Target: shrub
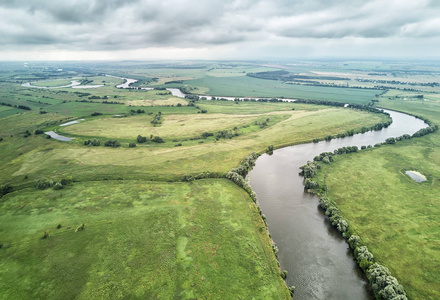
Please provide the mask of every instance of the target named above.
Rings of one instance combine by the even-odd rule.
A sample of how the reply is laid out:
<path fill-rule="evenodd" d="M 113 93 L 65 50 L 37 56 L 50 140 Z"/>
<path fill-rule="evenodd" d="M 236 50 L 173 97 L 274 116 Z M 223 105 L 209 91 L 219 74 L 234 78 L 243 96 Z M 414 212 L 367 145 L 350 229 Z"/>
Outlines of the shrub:
<path fill-rule="evenodd" d="M 348 240 L 348 242 L 350 246 L 351 249 L 356 249 L 360 244 L 360 237 L 357 235 L 352 235 Z"/>
<path fill-rule="evenodd" d="M 63 187 L 65 186 L 60 183 L 56 183 L 53 185 L 53 189 L 55 190 L 59 190 L 65 188 Z"/>
<path fill-rule="evenodd" d="M 129 147 L 132 148 L 136 147 L 136 143 L 129 143 Z"/>
<path fill-rule="evenodd" d="M 154 136 L 151 140 L 152 142 L 159 143 L 163 143 L 165 142 L 162 138 L 158 136 Z"/>
<path fill-rule="evenodd" d="M 266 150 L 266 153 L 271 154 L 272 154 L 274 149 L 273 145 L 269 145 Z"/>
<path fill-rule="evenodd" d="M 109 147 L 119 147 L 121 146 L 119 142 L 116 140 L 109 140 L 105 142 L 104 146 Z"/>
<path fill-rule="evenodd" d="M 283 279 L 286 279 L 287 278 L 287 274 L 288 274 L 287 270 L 285 270 L 280 273 L 282 274 L 280 274 Z"/>
<path fill-rule="evenodd" d="M 44 133 L 44 131 L 40 129 L 37 129 L 37 131 L 36 129 L 34 133 L 37 134 L 35 135 L 42 134 Z"/>
<path fill-rule="evenodd" d="M 396 278 L 392 276 L 388 268 L 376 263 L 373 263 L 367 273 L 367 277 L 370 283 L 375 294 L 377 299 L 407 299 L 405 292 L 402 286 L 398 282 Z"/>
<path fill-rule="evenodd" d="M 137 138 L 137 143 L 143 143 L 147 142 L 147 138 L 140 135 L 138 135 Z"/>
<path fill-rule="evenodd" d="M 0 198 L 5 195 L 13 191 L 13 187 L 9 184 L 4 184 L 6 185 L 1 185 L 0 188 Z"/>
<path fill-rule="evenodd" d="M 36 186 L 37 188 L 43 190 L 52 187 L 54 184 L 55 183 L 51 180 L 46 178 L 39 178 L 37 181 Z"/>

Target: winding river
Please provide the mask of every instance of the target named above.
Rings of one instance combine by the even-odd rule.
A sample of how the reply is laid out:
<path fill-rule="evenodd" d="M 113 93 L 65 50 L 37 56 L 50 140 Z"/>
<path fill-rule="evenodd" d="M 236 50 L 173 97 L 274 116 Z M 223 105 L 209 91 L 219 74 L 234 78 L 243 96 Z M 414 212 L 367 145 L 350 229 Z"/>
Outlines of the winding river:
<path fill-rule="evenodd" d="M 352 146 L 373 145 L 377 143 L 384 142 L 387 138 L 400 136 L 404 134 L 412 134 L 421 128 L 428 126 L 423 121 L 402 113 L 391 111 L 387 111 L 391 115 L 393 122 L 389 127 L 380 131 L 373 131 L 327 142 L 311 143 L 292 146 L 276 150 L 271 156 L 264 154 L 258 158 L 255 166 L 249 174 L 250 184 L 258 197 L 260 206 L 267 219 L 268 227 L 273 239 L 279 248 L 279 257 L 281 268 L 288 271 L 287 282 L 288 286 L 296 285 L 295 294 L 295 299 L 373 299 L 372 295 L 364 275 L 355 262 L 348 245 L 337 230 L 333 228 L 323 212 L 318 206 L 318 197 L 314 195 L 304 192 L 303 177 L 299 176 L 300 167 L 317 155 L 323 152 L 329 152 L 344 146 Z"/>
<path fill-rule="evenodd" d="M 411 135 L 418 130 L 428 126 L 422 121 L 409 115 L 393 111 L 387 111 L 391 115 L 393 122 L 389 127 L 380 131 L 372 131 L 340 139 L 290 146 L 274 151 L 273 155 L 264 154 L 258 158 L 255 166 L 248 176 L 251 185 L 258 197 L 260 206 L 267 219 L 269 230 L 273 239 L 279 248 L 278 254 L 281 268 L 288 271 L 287 286 L 296 286 L 294 299 L 374 299 L 365 277 L 355 262 L 348 245 L 336 229 L 332 227 L 322 210 L 318 206 L 318 200 L 317 196 L 304 192 L 303 179 L 299 174 L 300 167 L 317 155 L 323 152 L 331 152 L 338 148 L 346 146 L 367 146 L 383 142 L 390 137 L 397 137 L 406 134 Z M 128 88 L 137 80 L 108 75 L 112 77 L 124 79 L 124 83 L 117 85 L 117 88 Z M 179 89 L 167 88 L 175 97 L 186 97 Z M 233 101 L 234 97 L 223 97 Z M 210 99 L 210 95 L 200 95 Z M 287 101 L 296 101 L 293 99 L 283 99 Z"/>

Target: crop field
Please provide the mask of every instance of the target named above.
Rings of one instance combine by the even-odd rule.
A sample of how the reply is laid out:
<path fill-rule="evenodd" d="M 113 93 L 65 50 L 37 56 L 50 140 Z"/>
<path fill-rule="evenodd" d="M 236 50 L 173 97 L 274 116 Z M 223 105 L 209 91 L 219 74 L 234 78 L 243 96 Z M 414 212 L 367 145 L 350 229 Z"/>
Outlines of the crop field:
<path fill-rule="evenodd" d="M 347 219 L 379 262 L 385 264 L 398 279 L 412 299 L 438 299 L 440 295 L 440 197 L 440 134 L 437 132 L 423 137 L 400 142 L 391 146 L 384 146 L 359 153 L 336 157 L 336 162 L 323 168 L 320 179 L 326 183 L 329 190 L 329 198 L 335 201 Z M 407 112 L 425 117 L 436 124 L 440 124 L 440 105 L 439 101 L 403 100 L 410 98 L 411 94 L 401 92 L 386 94 L 380 98 L 379 106 Z M 408 170 L 417 170 L 429 179 L 423 183 L 416 183 L 404 173 Z"/>
<path fill-rule="evenodd" d="M 0 288 L 4 299 L 26 299 L 34 298 L 57 299 L 150 298 L 216 298 L 220 296 L 228 298 L 248 297 L 288 299 L 288 292 L 280 276 L 265 228 L 255 206 L 246 193 L 227 180 L 202 180 L 191 183 L 147 183 L 140 181 L 97 182 L 75 183 L 60 191 L 50 190 L 40 191 L 29 189 L 7 195 L 1 202 L 0 219 L 3 226 L 0 277 Z M 84 223 L 84 230 L 75 230 Z M 45 231 L 49 234 L 49 238 L 43 239 Z"/>

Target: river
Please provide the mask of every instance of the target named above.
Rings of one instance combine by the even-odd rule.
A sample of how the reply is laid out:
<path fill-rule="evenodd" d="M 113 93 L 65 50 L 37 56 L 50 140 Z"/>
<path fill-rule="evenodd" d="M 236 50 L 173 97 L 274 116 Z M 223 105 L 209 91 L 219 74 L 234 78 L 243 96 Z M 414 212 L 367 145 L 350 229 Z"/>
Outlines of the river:
<path fill-rule="evenodd" d="M 355 262 L 349 246 L 337 230 L 333 228 L 323 212 L 318 206 L 318 200 L 317 196 L 304 192 L 303 177 L 299 176 L 300 167 L 320 153 L 329 152 L 344 146 L 368 146 L 383 142 L 390 137 L 397 137 L 406 134 L 411 135 L 418 130 L 428 126 L 423 121 L 411 116 L 398 112 L 386 110 L 393 119 L 393 123 L 387 128 L 377 131 L 366 132 L 349 137 L 286 147 L 274 151 L 273 155 L 264 154 L 258 158 L 255 166 L 248 176 L 252 188 L 257 194 L 260 206 L 267 219 L 268 227 L 272 237 L 279 249 L 278 255 L 281 268 L 288 271 L 287 286 L 296 286 L 295 293 L 295 299 L 374 299 L 364 275 Z M 115 86 L 119 88 L 134 88 L 129 85 L 138 80 L 114 76 L 106 75 L 112 77 L 124 79 L 125 83 Z M 186 97 L 179 89 L 167 88 L 175 97 Z M 211 100 L 211 95 L 198 95 Z M 217 97 L 234 101 L 233 97 Z M 284 99 L 284 101 L 295 101 L 295 99 Z M 154 89 L 144 87 L 145 90 Z"/>
<path fill-rule="evenodd" d="M 258 158 L 255 166 L 248 176 L 251 185 L 258 197 L 260 206 L 267 219 L 268 227 L 272 237 L 279 248 L 278 254 L 281 268 L 288 271 L 287 286 L 296 286 L 294 299 L 374 299 L 365 277 L 355 262 L 348 245 L 337 230 L 333 228 L 323 212 L 318 206 L 318 197 L 314 195 L 304 192 L 303 177 L 299 176 L 300 167 L 320 153 L 329 152 L 344 146 L 353 146 L 372 145 L 383 142 L 390 137 L 396 137 L 405 134 L 412 134 L 421 128 L 428 126 L 424 122 L 414 117 L 399 112 L 387 111 L 391 115 L 393 122 L 389 127 L 380 131 L 373 131 L 344 138 L 334 139 L 328 142 L 310 143 L 287 147 L 274 151 L 273 155 L 264 154 Z"/>

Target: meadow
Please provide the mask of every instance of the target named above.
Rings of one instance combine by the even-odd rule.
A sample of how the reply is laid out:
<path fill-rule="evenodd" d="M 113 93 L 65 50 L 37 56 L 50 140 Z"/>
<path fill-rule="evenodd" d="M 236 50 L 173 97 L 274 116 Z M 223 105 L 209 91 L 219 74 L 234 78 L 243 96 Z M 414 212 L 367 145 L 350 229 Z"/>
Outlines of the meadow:
<path fill-rule="evenodd" d="M 166 177 L 179 178 L 184 175 L 209 171 L 223 174 L 238 164 L 242 158 L 254 151 L 264 152 L 270 144 L 276 148 L 287 145 L 308 142 L 316 138 L 322 139 L 330 133 L 334 135 L 345 132 L 349 129 L 358 129 L 383 121 L 386 116 L 378 115 L 372 115 L 366 112 L 340 108 L 331 108 L 324 106 L 315 106 L 318 110 L 303 111 L 295 110 L 289 118 L 273 125 L 240 135 L 231 139 L 221 139 L 216 142 L 212 139 L 201 144 L 199 140 L 191 141 L 183 141 L 181 147 L 175 147 L 175 143 L 170 140 L 168 136 L 162 136 L 168 142 L 160 144 L 149 143 L 144 146 L 140 144 L 135 148 L 127 148 L 127 144 L 121 148 L 96 147 L 84 146 L 82 140 L 66 143 L 54 140 L 48 140 L 38 135 L 19 139 L 26 139 L 26 145 L 34 150 L 30 152 L 25 151 L 18 157 L 16 151 L 9 156 L 9 163 L 4 166 L 0 178 L 18 184 L 29 183 L 44 175 L 57 180 L 69 175 L 78 180 L 86 180 L 109 178 L 129 178 L 134 179 L 138 176 L 149 179 L 168 178 Z M 4 147 L 8 147 L 16 144 L 13 138 L 7 138 L 0 145 L 0 151 Z M 9 119 L 0 120 L 0 126 L 2 122 L 12 124 Z M 131 142 L 135 142 L 137 134 L 132 137 Z M 88 124 L 84 122 L 70 127 Z M 163 117 L 166 121 L 167 114 L 163 113 Z M 23 175 L 28 177 L 23 183 Z M 35 127 L 27 127 L 32 131 Z"/>
<path fill-rule="evenodd" d="M 438 131 L 426 136 L 351 154 L 335 157 L 335 162 L 329 165 L 324 165 L 320 173 L 320 180 L 327 185 L 329 198 L 335 202 L 351 225 L 380 263 L 386 265 L 403 286 L 411 299 L 438 299 L 440 295 L 440 226 L 440 197 L 440 135 Z M 410 93 L 392 91 L 379 98 L 378 106 L 397 110 L 424 117 L 436 124 L 440 124 L 440 103 L 436 101 L 415 100 Z M 425 175 L 429 180 L 418 184 L 404 173 L 409 170 L 415 170 Z"/>
<path fill-rule="evenodd" d="M 379 94 L 383 91 L 372 89 L 362 89 L 344 88 L 316 86 L 285 84 L 280 81 L 259 79 L 246 76 L 229 77 L 218 77 L 206 76 L 202 78 L 186 81 L 180 86 L 185 85 L 197 88 L 190 91 L 195 94 L 205 94 L 213 96 L 251 97 L 299 98 L 306 99 L 326 100 L 349 103 L 366 104 L 373 99 L 376 94 Z"/>
<path fill-rule="evenodd" d="M 0 218 L 2 225 L 0 283 L 1 299 L 94 299 L 151 298 L 172 299 L 217 298 L 221 295 L 226 298 L 253 298 L 289 299 L 289 294 L 280 276 L 265 227 L 255 205 L 246 193 L 228 180 L 222 179 L 210 179 L 186 183 L 160 183 L 140 181 L 119 181 L 74 183 L 61 190 L 38 190 L 30 188 L 9 194 L 1 199 Z M 84 230 L 76 230 L 84 224 Z M 50 236 L 43 239 L 45 232 Z"/>
<path fill-rule="evenodd" d="M 0 83 L 0 98 L 11 103 L 29 106 L 32 110 L 13 114 L 0 106 L 0 185 L 11 184 L 14 191 L 0 198 L 0 221 L 3 225 L 0 232 L 0 289 L 6 299 L 41 298 L 66 298 L 89 299 L 112 298 L 221 298 L 241 298 L 288 299 L 289 293 L 282 280 L 265 227 L 255 205 L 244 191 L 225 179 L 209 179 L 181 182 L 186 176 L 209 172 L 213 177 L 221 177 L 253 151 L 263 153 L 270 144 L 277 148 L 311 141 L 353 129 L 357 130 L 387 120 L 386 116 L 348 108 L 292 103 L 246 102 L 199 100 L 189 107 L 187 100 L 163 95 L 164 91 L 148 91 L 115 89 L 122 80 L 97 74 L 109 74 L 142 80 L 139 85 L 155 84 L 171 87 L 166 81 L 187 80 L 184 84 L 196 87 L 194 91 L 224 96 L 293 97 L 366 104 L 383 91 L 290 85 L 245 76 L 247 72 L 278 70 L 277 66 L 258 66 L 251 64 L 207 64 L 198 68 L 141 66 L 128 62 L 120 66 L 94 65 L 74 75 L 105 86 L 100 88 L 77 90 L 71 88 L 51 90 L 25 88 L 17 78 L 42 78 L 47 75 L 29 69 L 17 74 L 18 65 L 11 67 Z M 138 135 L 160 135 L 166 142 L 159 144 L 148 142 L 129 149 L 128 142 L 135 142 Z M 231 138 L 190 139 L 204 132 L 234 131 L 235 126 L 238 135 Z M 53 130 L 76 138 L 67 143 L 45 138 L 45 134 L 35 134 L 37 130 Z M 70 182 L 62 189 L 35 189 L 38 179 Z M 123 146 L 116 148 L 102 146 L 107 139 L 119 139 Z M 95 138 L 101 139 L 101 147 L 85 146 L 83 141 Z M 160 111 L 164 122 L 155 128 L 150 122 Z M 64 127 L 58 124 L 83 117 L 83 123 Z M 381 96 L 381 102 L 391 106 L 392 102 Z M 309 66 L 300 66 L 305 72 L 311 71 Z M 145 114 L 132 113 L 138 109 L 145 110 Z M 74 231 L 84 223 L 85 230 Z M 263 126 L 257 125 L 267 119 L 271 119 Z M 121 103 L 104 104 L 103 100 Z M 56 76 L 67 78 L 67 72 Z M 125 118 L 112 118 L 119 113 Z M 94 112 L 103 114 L 92 118 Z M 51 238 L 43 238 L 46 231 Z"/>

